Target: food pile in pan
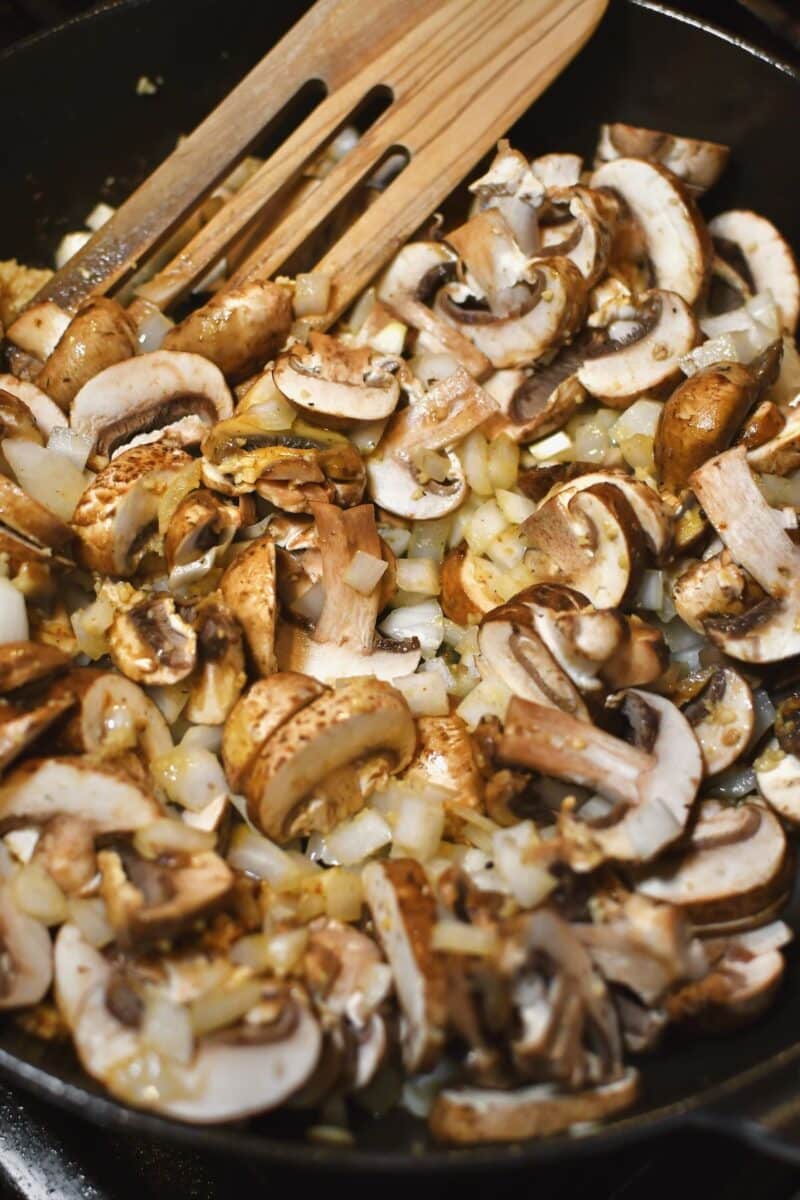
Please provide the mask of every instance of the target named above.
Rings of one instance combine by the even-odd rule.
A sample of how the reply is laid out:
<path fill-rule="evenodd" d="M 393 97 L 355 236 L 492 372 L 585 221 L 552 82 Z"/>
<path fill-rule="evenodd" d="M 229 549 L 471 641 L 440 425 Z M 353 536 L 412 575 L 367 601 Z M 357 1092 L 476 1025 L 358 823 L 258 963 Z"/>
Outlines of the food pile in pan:
<path fill-rule="evenodd" d="M 680 1030 L 730 1030 L 762 1014 L 780 986 L 789 931 L 780 918 L 794 874 L 791 835 L 800 818 L 800 367 L 794 336 L 800 293 L 793 253 L 767 218 L 741 209 L 703 220 L 695 202 L 723 170 L 727 149 L 617 124 L 603 127 L 593 168 L 571 153 L 528 159 L 504 142 L 455 220 L 440 220 L 404 248 L 345 318 L 327 328 L 328 279 L 316 273 L 226 284 L 234 265 L 223 262 L 178 324 L 145 302 L 95 298 L 74 314 L 32 299 L 47 273 L 0 264 L 7 372 L 0 377 L 0 1006 L 42 1036 L 69 1036 L 85 1070 L 122 1100 L 189 1122 L 226 1122 L 287 1104 L 310 1110 L 316 1135 L 347 1141 L 350 1113 L 405 1104 L 444 1142 L 478 1142 L 552 1134 L 617 1113 L 637 1098 L 636 1057 Z M 247 180 L 242 168 L 216 201 Z"/>

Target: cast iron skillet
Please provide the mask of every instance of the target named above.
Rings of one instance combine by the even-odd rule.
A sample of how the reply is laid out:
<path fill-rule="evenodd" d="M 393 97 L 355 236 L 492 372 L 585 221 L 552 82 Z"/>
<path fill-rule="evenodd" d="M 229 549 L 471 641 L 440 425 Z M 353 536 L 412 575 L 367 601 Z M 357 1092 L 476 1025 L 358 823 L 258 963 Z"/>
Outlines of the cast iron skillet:
<path fill-rule="evenodd" d="M 0 164 L 0 255 L 48 264 L 60 233 L 79 226 L 97 198 L 119 202 L 137 181 L 169 151 L 178 132 L 190 130 L 302 12 L 303 0 L 267 6 L 244 0 L 127 0 L 23 44 L 0 57 L 4 99 L 3 155 Z M 354 1109 L 357 1147 L 344 1149 L 308 1144 L 302 1115 L 278 1113 L 238 1126 L 192 1128 L 128 1109 L 110 1099 L 83 1074 L 70 1051 L 34 1040 L 8 1019 L 0 1029 L 0 1073 L 95 1123 L 260 1159 L 336 1167 L 398 1170 L 496 1166 L 544 1160 L 612 1146 L 671 1126 L 695 1124 L 726 1130 L 800 1163 L 800 952 L 790 953 L 787 981 L 775 1005 L 758 1025 L 727 1039 L 671 1039 L 658 1055 L 642 1062 L 643 1090 L 639 1105 L 615 1122 L 578 1139 L 564 1137 L 510 1147 L 446 1150 L 428 1143 L 423 1125 L 401 1111 L 375 1121 Z M 768 216 L 800 248 L 800 163 L 796 143 L 800 77 L 751 48 L 646 0 L 613 0 L 606 20 L 589 46 L 512 133 L 513 143 L 532 153 L 569 149 L 590 153 L 600 120 L 622 120 L 730 143 L 733 163 L 707 202 L 712 213 L 734 205 L 752 207 Z M 136 81 L 143 75 L 162 82 L 154 96 L 137 96 Z"/>

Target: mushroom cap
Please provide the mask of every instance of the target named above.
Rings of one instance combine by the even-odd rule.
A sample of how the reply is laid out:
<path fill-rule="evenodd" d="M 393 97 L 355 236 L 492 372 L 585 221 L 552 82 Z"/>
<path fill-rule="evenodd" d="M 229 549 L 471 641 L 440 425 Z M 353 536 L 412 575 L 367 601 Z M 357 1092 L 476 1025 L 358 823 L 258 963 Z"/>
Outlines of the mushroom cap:
<path fill-rule="evenodd" d="M 599 168 L 604 163 L 623 157 L 645 159 L 659 163 L 682 181 L 693 194 L 700 195 L 711 187 L 720 176 L 728 160 L 730 149 L 727 145 L 620 123 L 601 124 L 595 155 L 595 167 Z"/>
<path fill-rule="evenodd" d="M 78 394 L 92 378 L 102 374 L 113 364 L 122 363 L 135 355 L 137 347 L 134 327 L 130 318 L 117 302 L 99 295 L 90 300 L 75 314 L 35 380 L 36 385 L 53 399 L 64 412 L 68 412 Z"/>
<path fill-rule="evenodd" d="M 731 210 L 714 217 L 707 228 L 719 249 L 724 250 L 726 243 L 733 243 L 743 257 L 756 292 L 770 291 L 780 311 L 786 331 L 792 334 L 796 328 L 800 306 L 800 279 L 796 260 L 790 247 L 772 223 L 764 217 L 748 210 Z"/>
<path fill-rule="evenodd" d="M 780 475 L 790 474 L 800 467 L 800 415 L 793 409 L 785 414 L 772 402 L 766 401 L 753 414 L 752 419 L 739 440 L 747 447 L 749 464 L 757 472 Z M 756 421 L 760 414 L 761 422 Z"/>
<path fill-rule="evenodd" d="M 395 373 L 400 361 L 366 347 L 350 347 L 334 337 L 312 331 L 307 347 L 299 343 L 278 358 L 273 371 L 274 384 L 286 398 L 317 417 L 332 417 L 346 420 L 384 420 L 395 410 L 400 396 L 400 387 Z"/>
<path fill-rule="evenodd" d="M 30 759 L 13 769 L 0 784 L 0 826 L 7 828 L 19 825 L 40 825 L 60 814 L 74 815 L 86 821 L 97 834 L 132 832 L 144 827 L 163 814 L 156 799 L 125 773 L 107 764 L 94 763 L 83 759 L 54 757 L 46 759 Z"/>
<path fill-rule="evenodd" d="M 220 590 L 227 606 L 242 628 L 251 657 L 260 675 L 267 676 L 275 669 L 274 645 L 277 610 L 276 579 L 276 545 L 268 536 L 251 542 L 243 552 L 237 555 L 225 570 L 220 583 Z"/>
<path fill-rule="evenodd" d="M 528 1138 L 549 1136 L 567 1130 L 573 1125 L 602 1119 L 631 1106 L 638 1095 L 638 1072 L 629 1068 L 621 1078 L 592 1089 L 578 1092 L 563 1092 L 553 1083 L 541 1083 L 508 1091 L 473 1087 L 445 1088 L 438 1095 L 430 1115 L 429 1124 L 432 1135 L 439 1141 L 456 1144 L 472 1144 L 488 1142 L 517 1142 Z"/>
<path fill-rule="evenodd" d="M 171 596 L 156 594 L 115 615 L 108 633 L 110 655 L 116 667 L 128 678 L 135 682 L 153 685 L 171 685 L 187 677 L 195 667 L 197 654 L 197 637 L 195 631 L 176 611 L 175 603 Z"/>
<path fill-rule="evenodd" d="M 44 437 L 48 438 L 55 428 L 66 424 L 65 417 L 61 410 L 49 396 L 33 383 L 19 379 L 12 374 L 0 374 L 0 389 L 17 398 L 30 412 L 34 420 Z"/>
<path fill-rule="evenodd" d="M 301 832 L 327 832 L 340 819 L 336 794 L 321 802 L 322 786 L 337 771 L 378 760 L 385 762 L 387 771 L 400 772 L 412 759 L 416 738 L 414 723 L 404 698 L 390 686 L 372 677 L 347 680 L 335 691 L 326 691 L 277 728 L 252 760 L 244 783 L 249 815 L 256 827 L 281 844 Z M 365 800 L 360 793 L 350 801 L 360 808 Z"/>
<path fill-rule="evenodd" d="M 591 180 L 591 188 L 609 188 L 623 200 L 644 237 L 653 272 L 655 287 L 678 295 L 690 306 L 703 294 L 709 275 L 713 250 L 703 219 L 689 195 L 672 172 L 642 158 L 626 157 L 606 162 L 594 171 Z"/>
<path fill-rule="evenodd" d="M 47 993 L 53 979 L 53 954 L 50 936 L 46 926 L 18 908 L 13 899 L 9 886 L 5 883 L 0 889 L 0 944 L 3 956 L 2 983 L 0 990 L 0 1010 L 37 1004 Z"/>
<path fill-rule="evenodd" d="M 325 691 L 324 685 L 314 678 L 295 672 L 276 672 L 252 684 L 236 703 L 225 722 L 222 745 L 222 758 L 226 775 L 233 791 L 240 791 L 244 775 L 253 757 L 277 728 Z"/>
<path fill-rule="evenodd" d="M 166 334 L 163 345 L 165 352 L 188 352 L 204 358 L 210 366 L 214 365 L 226 376 L 236 380 L 245 379 L 280 350 L 289 332 L 293 318 L 291 294 L 287 288 L 274 282 L 253 280 L 238 287 L 226 288 L 188 316 Z"/>
<path fill-rule="evenodd" d="M 78 553 L 84 566 L 101 574 L 121 577 L 132 576 L 147 548 L 146 531 L 154 524 L 160 499 L 176 473 L 192 462 L 181 448 L 160 444 L 137 446 L 120 455 L 99 472 L 84 492 L 73 514 L 72 526 L 78 540 Z"/>
<path fill-rule="evenodd" d="M 193 441 L 200 442 L 206 426 L 230 417 L 233 411 L 232 397 L 222 374 L 214 364 L 200 355 L 162 349 L 137 356 L 127 361 L 115 363 L 88 380 L 75 397 L 71 408 L 70 425 L 75 432 L 93 440 L 93 449 L 108 456 L 137 434 L 163 428 L 189 415 L 195 415 L 202 419 Z"/>

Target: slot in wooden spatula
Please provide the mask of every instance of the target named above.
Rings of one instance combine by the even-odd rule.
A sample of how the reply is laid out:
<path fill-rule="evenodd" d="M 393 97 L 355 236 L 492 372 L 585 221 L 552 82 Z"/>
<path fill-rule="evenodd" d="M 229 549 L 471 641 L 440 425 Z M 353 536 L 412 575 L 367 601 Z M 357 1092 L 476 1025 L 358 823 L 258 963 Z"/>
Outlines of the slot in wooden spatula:
<path fill-rule="evenodd" d="M 320 0 L 38 294 L 37 300 L 52 300 L 71 313 L 87 298 L 118 289 L 192 213 L 309 81 L 322 81 L 326 97 L 172 261 L 137 291 L 164 311 L 190 289 L 286 190 L 367 98 L 383 87 L 392 101 L 356 145 L 318 185 L 276 217 L 264 239 L 236 271 L 228 286 L 270 278 L 352 192 L 393 152 L 403 152 L 408 164 L 331 247 L 316 269 L 331 277 L 330 301 L 324 324 L 332 322 L 520 115 L 540 95 L 586 42 L 606 8 L 605 0 L 353 0 Z"/>

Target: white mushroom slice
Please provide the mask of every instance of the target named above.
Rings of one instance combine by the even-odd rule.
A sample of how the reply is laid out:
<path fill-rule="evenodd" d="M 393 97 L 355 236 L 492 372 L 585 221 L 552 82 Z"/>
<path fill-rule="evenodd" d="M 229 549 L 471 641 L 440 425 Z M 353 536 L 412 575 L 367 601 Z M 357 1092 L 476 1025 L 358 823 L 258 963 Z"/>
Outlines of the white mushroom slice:
<path fill-rule="evenodd" d="M 785 835 L 778 820 L 765 806 L 749 801 L 732 810 L 713 800 L 706 800 L 701 805 L 687 850 L 669 857 L 637 878 L 636 890 L 653 899 L 677 905 L 686 911 L 696 926 L 710 929 L 720 924 L 752 917 L 752 924 L 759 924 L 761 911 L 774 899 L 785 894 L 790 885 L 791 868 Z"/>
<path fill-rule="evenodd" d="M 532 172 L 546 189 L 573 187 L 579 183 L 583 167 L 583 161 L 579 155 L 568 153 L 549 153 L 532 159 L 530 166 Z"/>
<path fill-rule="evenodd" d="M 700 195 L 711 187 L 720 176 L 728 160 L 729 149 L 726 145 L 619 123 L 601 125 L 595 156 L 595 167 L 622 157 L 646 159 L 659 163 L 670 170 L 696 195 Z"/>
<path fill-rule="evenodd" d="M 233 411 L 232 397 L 221 372 L 213 363 L 199 355 L 160 349 L 114 365 L 96 375 L 83 386 L 72 403 L 70 425 L 75 432 L 93 441 L 93 450 L 109 456 L 138 434 L 156 430 L 164 431 L 190 414 L 201 418 L 200 442 L 207 426 L 230 417 Z"/>
<path fill-rule="evenodd" d="M 709 231 L 721 256 L 727 259 L 733 249 L 743 258 L 754 292 L 770 291 L 781 312 L 784 327 L 790 334 L 794 332 L 800 311 L 800 278 L 796 261 L 790 247 L 772 223 L 767 219 L 749 210 L 731 210 L 715 217 L 709 224 Z"/>
<path fill-rule="evenodd" d="M 690 726 L 678 709 L 663 697 L 629 688 L 625 694 L 626 712 L 645 750 L 631 745 L 565 713 L 515 698 L 511 702 L 498 752 L 505 761 L 531 768 L 565 781 L 579 783 L 626 807 L 616 823 L 597 828 L 581 825 L 585 840 L 591 842 L 601 857 L 625 861 L 648 861 L 679 837 L 684 828 L 702 776 L 702 761 L 699 747 Z M 571 847 L 568 840 L 564 848 L 575 870 L 590 869 L 597 862 L 578 841 Z"/>
<path fill-rule="evenodd" d="M 489 441 L 503 433 L 515 441 L 525 443 L 545 436 L 562 428 L 586 398 L 586 392 L 574 374 L 582 360 L 574 348 L 566 347 L 550 363 L 538 365 L 532 372 L 517 370 L 505 370 L 494 372 L 484 383 L 485 390 L 497 401 L 500 411 L 486 422 L 482 430 Z"/>
<path fill-rule="evenodd" d="M 100 296 L 89 300 L 74 316 L 34 382 L 55 401 L 64 412 L 70 411 L 75 399 L 84 386 L 94 377 L 105 372 L 111 365 L 124 363 L 136 354 L 136 339 L 132 320 L 116 301 Z"/>
<path fill-rule="evenodd" d="M 707 618 L 721 614 L 740 615 L 763 597 L 763 591 L 732 561 L 729 552 L 724 551 L 704 561 L 694 563 L 675 580 L 673 587 L 673 599 L 678 615 L 692 629 L 699 633 L 704 633 L 704 623 Z"/>
<path fill-rule="evenodd" d="M 187 495 L 180 503 L 171 517 L 164 539 L 164 557 L 170 572 L 197 562 L 211 549 L 215 550 L 215 558 L 228 547 L 241 523 L 241 513 L 233 504 L 225 503 L 212 493 L 203 488 L 198 488 Z"/>
<path fill-rule="evenodd" d="M 715 669 L 702 692 L 683 709 L 684 715 L 692 726 L 701 748 L 706 775 L 715 775 L 732 765 L 748 746 L 753 732 L 755 716 L 752 692 L 746 680 L 729 666 Z"/>
<path fill-rule="evenodd" d="M 448 242 L 458 254 L 465 268 L 467 284 L 476 294 L 486 300 L 492 313 L 499 317 L 507 317 L 525 303 L 528 291 L 528 257 L 521 251 L 505 218 L 496 208 L 490 208 L 475 215 L 448 235 Z"/>
<path fill-rule="evenodd" d="M 576 377 L 586 390 L 612 407 L 626 408 L 637 396 L 666 389 L 681 377 L 680 360 L 698 341 L 698 328 L 690 307 L 678 294 L 664 290 L 645 291 L 634 303 L 615 304 L 604 310 L 605 330 L 596 333 Z"/>
<path fill-rule="evenodd" d="M 589 714 L 577 688 L 536 631 L 534 615 L 526 604 L 512 601 L 489 612 L 481 623 L 478 648 L 492 673 L 497 674 L 515 695 L 538 703 L 555 707 L 588 721 Z"/>
<path fill-rule="evenodd" d="M 199 1039 L 191 1062 L 185 1066 L 172 1061 L 169 1065 L 170 1087 L 161 1095 L 155 1088 L 150 1096 L 142 1090 L 133 1097 L 125 1086 L 125 1066 L 144 1054 L 145 1047 L 138 1029 L 122 1023 L 112 1012 L 106 997 L 113 977 L 111 963 L 84 941 L 73 925 L 65 924 L 56 941 L 56 989 L 61 1008 L 72 1029 L 76 1049 L 85 1069 L 123 1100 L 130 1100 L 180 1120 L 203 1124 L 241 1118 L 276 1107 L 306 1082 L 317 1063 L 321 1046 L 321 1030 L 304 1002 L 290 994 L 282 994 L 287 1030 L 277 1037 L 267 1024 L 261 1038 L 258 1024 L 241 1024 L 214 1037 Z M 265 984 L 265 1001 L 273 999 Z"/>
<path fill-rule="evenodd" d="M 9 886 L 5 883 L 0 889 L 0 1010 L 37 1004 L 48 991 L 53 978 L 53 956 L 50 936 L 45 925 L 20 910 L 15 903 Z"/>
<path fill-rule="evenodd" d="M 369 421 L 385 419 L 395 410 L 400 396 L 400 388 L 396 374 L 401 360 L 364 347 L 350 347 L 334 337 L 312 331 L 307 347 L 299 343 L 278 358 L 273 371 L 274 383 L 283 395 L 315 417 L 331 417 L 348 420 Z"/>
<path fill-rule="evenodd" d="M 138 746 L 149 763 L 173 750 L 173 742 L 167 723 L 155 703 L 134 682 L 114 672 L 83 668 L 70 672 L 56 683 L 50 694 L 54 697 L 73 697 L 79 708 L 59 731 L 58 747 L 71 753 L 84 753 L 108 758 Z"/>
<path fill-rule="evenodd" d="M 757 784 L 759 791 L 773 809 L 793 826 L 800 825 L 800 759 L 793 754 L 783 750 L 777 739 L 772 738 L 754 763 Z"/>
<path fill-rule="evenodd" d="M 398 692 L 375 678 L 350 679 L 334 692 L 329 691 L 312 701 L 274 731 L 248 766 L 244 786 L 251 821 L 268 836 L 281 843 L 313 831 L 328 832 L 341 818 L 360 810 L 366 797 L 359 771 L 365 772 L 364 788 L 381 776 L 401 771 L 412 759 L 416 738 L 413 720 L 407 705 Z"/>
<path fill-rule="evenodd" d="M 656 288 L 675 293 L 689 305 L 693 305 L 703 292 L 708 278 L 713 250 L 703 220 L 687 193 L 671 172 L 645 159 L 628 157 L 615 159 L 600 166 L 593 174 L 591 180 L 591 188 L 609 188 L 624 201 L 644 237 Z"/>
<path fill-rule="evenodd" d="M 461 332 L 489 359 L 495 368 L 516 367 L 529 365 L 570 339 L 580 326 L 585 306 L 585 282 L 575 264 L 563 257 L 533 259 L 529 267 L 530 284 L 520 314 L 507 317 L 495 317 L 489 310 L 467 306 L 465 302 L 474 298 L 463 284 L 447 284 L 438 294 L 434 311 Z"/>
<path fill-rule="evenodd" d="M 429 1121 L 432 1134 L 439 1141 L 457 1144 L 472 1144 L 488 1142 L 518 1142 L 529 1138 L 550 1136 L 568 1130 L 571 1126 L 600 1120 L 633 1105 L 638 1092 L 638 1073 L 631 1068 L 620 1079 L 589 1090 L 574 1092 L 561 1092 L 555 1084 L 543 1083 L 508 1091 L 467 1087 L 441 1090 L 435 1102 Z"/>
<path fill-rule="evenodd" d="M 153 797 L 123 772 L 78 758 L 30 759 L 8 774 L 0 785 L 0 825 L 7 827 L 21 824 L 40 825 L 59 815 L 71 815 L 81 818 L 91 826 L 96 834 L 132 832 L 144 827 L 162 815 L 160 806 Z"/>
<path fill-rule="evenodd" d="M 377 283 L 377 298 L 391 307 L 400 297 L 411 296 L 422 303 L 428 301 L 443 283 L 454 276 L 457 259 L 452 250 L 443 242 L 419 241 L 409 243 L 400 249 Z"/>
<path fill-rule="evenodd" d="M 767 594 L 767 598 L 740 615 L 707 617 L 704 622 L 706 633 L 731 656 L 745 662 L 772 662 L 800 653 L 800 550 L 786 532 L 779 513 L 767 504 L 747 464 L 746 449 L 742 446 L 728 451 L 707 462 L 691 477 L 691 485 L 706 514 L 737 564 L 745 570 Z"/>
<path fill-rule="evenodd" d="M 197 637 L 194 630 L 175 609 L 175 602 L 169 595 L 155 595 L 114 616 L 108 635 L 111 658 L 123 675 L 137 683 L 156 685 L 171 685 L 187 677 L 195 667 L 197 655 Z"/>
<path fill-rule="evenodd" d="M 213 595 L 200 602 L 194 621 L 197 636 L 199 671 L 193 680 L 190 694 L 184 712 L 185 718 L 193 724 L 218 726 L 224 722 L 240 695 L 247 680 L 242 630 L 226 604 Z"/>
<path fill-rule="evenodd" d="M 0 374 L 0 390 L 7 392 L 18 399 L 30 412 L 36 424 L 45 438 L 49 438 L 55 428 L 66 425 L 65 415 L 48 395 L 33 383 L 19 379 L 10 374 Z"/>
<path fill-rule="evenodd" d="M 669 551 L 672 531 L 671 515 L 655 489 L 644 482 L 618 472 L 588 472 L 566 482 L 554 485 L 550 496 L 560 495 L 562 499 L 600 483 L 611 485 L 622 494 L 633 513 L 645 537 L 648 548 L 657 561 L 664 559 Z"/>
<path fill-rule="evenodd" d="M 305 631 L 286 622 L 281 622 L 275 644 L 276 660 L 280 671 L 305 673 L 331 685 L 340 679 L 349 679 L 368 674 L 389 684 L 395 679 L 412 675 L 419 665 L 421 654 L 419 646 L 396 643 L 384 638 L 368 653 L 354 649 L 350 646 L 317 642 Z"/>
<path fill-rule="evenodd" d="M 402 1015 L 401 1041 L 404 1065 L 409 1072 L 427 1071 L 435 1065 L 442 1050 L 447 1019 L 447 985 L 443 958 L 432 948 L 432 935 L 437 915 L 435 899 L 421 865 L 410 858 L 368 863 L 362 873 L 364 890 L 376 930 L 391 968 Z"/>
<path fill-rule="evenodd" d="M 545 200 L 545 188 L 549 185 L 536 171 L 532 170 L 521 153 L 512 149 L 506 140 L 501 140 L 498 145 L 498 152 L 487 173 L 469 186 L 469 190 L 477 197 L 477 211 L 498 210 L 508 224 L 521 251 L 528 256 L 535 253 L 539 246 L 537 212 Z"/>
<path fill-rule="evenodd" d="M 273 672 L 275 663 L 274 646 L 277 606 L 275 574 L 276 568 L 275 543 L 267 537 L 251 542 L 247 548 L 233 560 L 224 573 L 220 585 L 222 595 L 230 611 L 242 627 L 249 651 L 260 675 L 265 676 Z"/>
<path fill-rule="evenodd" d="M 43 363 L 55 349 L 71 321 L 71 316 L 51 300 L 33 304 L 21 313 L 6 331 L 7 340 Z"/>
<path fill-rule="evenodd" d="M 97 474 L 79 501 L 72 518 L 72 526 L 78 539 L 80 558 L 86 567 L 106 576 L 127 577 L 133 574 L 149 546 L 151 534 L 156 532 L 159 501 L 176 474 L 191 463 L 189 456 L 177 447 L 157 444 L 137 447 L 124 453 Z"/>
<path fill-rule="evenodd" d="M 603 277 L 607 269 L 619 212 L 619 204 L 612 194 L 578 186 L 549 190 L 549 200 L 560 207 L 565 205 L 571 219 L 565 226 L 557 225 L 545 227 L 542 232 L 541 256 L 562 255 L 575 263 L 589 288 Z"/>
<path fill-rule="evenodd" d="M 226 376 L 236 380 L 246 378 L 274 356 L 283 345 L 290 330 L 292 319 L 292 302 L 290 290 L 278 283 L 254 280 L 237 287 L 227 287 L 169 331 L 162 344 L 166 353 L 187 352 L 204 358 L 209 366 L 213 364 Z"/>

